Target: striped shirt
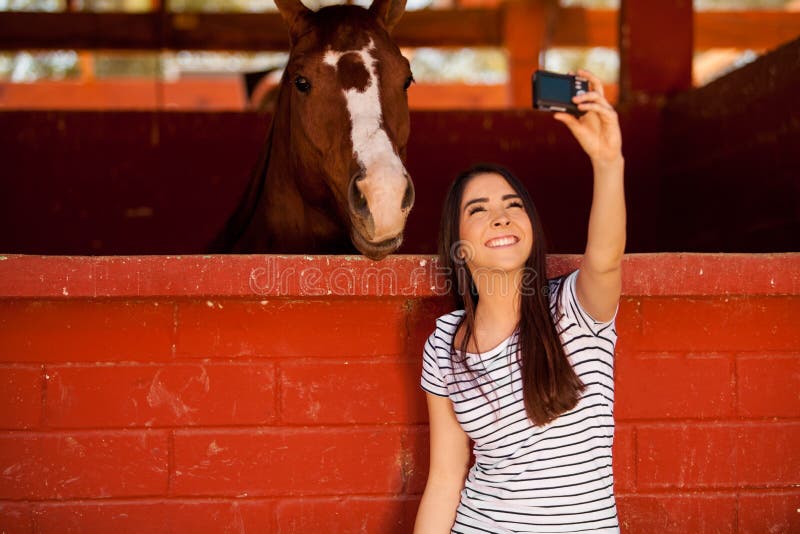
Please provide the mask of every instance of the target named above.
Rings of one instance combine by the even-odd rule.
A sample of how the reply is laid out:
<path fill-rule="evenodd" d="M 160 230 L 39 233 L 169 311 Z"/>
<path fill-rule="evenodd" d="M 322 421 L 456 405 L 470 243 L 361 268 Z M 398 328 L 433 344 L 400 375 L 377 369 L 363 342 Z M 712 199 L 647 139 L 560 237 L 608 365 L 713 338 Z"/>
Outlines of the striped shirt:
<path fill-rule="evenodd" d="M 480 354 L 467 353 L 467 360 L 477 376 L 468 375 L 461 364 L 453 362 L 450 353 L 454 333 L 464 314 L 463 309 L 438 317 L 435 329 L 424 346 L 421 388 L 433 394 L 451 399 L 458 422 L 472 440 L 475 459 L 463 488 L 452 532 L 501 534 L 520 532 L 550 533 L 579 532 L 619 533 L 619 527 L 613 488 L 612 460 L 614 383 L 613 378 L 614 347 L 616 343 L 615 316 L 608 322 L 595 321 L 579 304 L 575 291 L 576 271 L 548 281 L 552 317 L 557 318 L 556 298 L 560 284 L 565 283 L 561 296 L 562 315 L 556 325 L 568 359 L 586 388 L 576 406 L 544 426 L 537 426 L 526 415 L 521 387 L 520 370 L 516 358 L 518 331 L 487 352 Z"/>

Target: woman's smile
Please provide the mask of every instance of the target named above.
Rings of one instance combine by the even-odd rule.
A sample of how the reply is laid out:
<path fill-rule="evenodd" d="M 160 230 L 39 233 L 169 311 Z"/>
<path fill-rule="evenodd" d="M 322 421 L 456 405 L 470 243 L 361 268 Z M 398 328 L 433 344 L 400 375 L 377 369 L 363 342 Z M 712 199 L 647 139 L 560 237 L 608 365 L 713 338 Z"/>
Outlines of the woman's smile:
<path fill-rule="evenodd" d="M 489 248 L 496 248 L 512 246 L 518 243 L 520 240 L 517 236 L 513 235 L 505 235 L 491 239 L 485 243 L 485 246 Z"/>

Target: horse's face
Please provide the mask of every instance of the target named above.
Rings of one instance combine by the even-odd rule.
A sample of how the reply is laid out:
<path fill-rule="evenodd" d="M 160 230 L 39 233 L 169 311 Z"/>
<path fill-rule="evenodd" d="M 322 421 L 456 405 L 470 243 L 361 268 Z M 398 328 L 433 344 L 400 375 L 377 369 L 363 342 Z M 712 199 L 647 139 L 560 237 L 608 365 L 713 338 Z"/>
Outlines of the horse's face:
<path fill-rule="evenodd" d="M 414 201 L 414 187 L 403 163 L 409 134 L 409 117 L 406 91 L 412 80 L 409 65 L 389 36 L 388 31 L 399 16 L 396 5 L 387 0 L 387 5 L 367 10 L 354 6 L 331 6 L 314 13 L 306 10 L 290 24 L 293 46 L 283 80 L 282 92 L 289 92 L 292 156 L 309 172 L 295 178 L 306 202 L 320 209 L 333 210 L 348 228 L 352 242 L 361 253 L 373 259 L 381 259 L 396 250 L 401 243 L 406 219 Z"/>

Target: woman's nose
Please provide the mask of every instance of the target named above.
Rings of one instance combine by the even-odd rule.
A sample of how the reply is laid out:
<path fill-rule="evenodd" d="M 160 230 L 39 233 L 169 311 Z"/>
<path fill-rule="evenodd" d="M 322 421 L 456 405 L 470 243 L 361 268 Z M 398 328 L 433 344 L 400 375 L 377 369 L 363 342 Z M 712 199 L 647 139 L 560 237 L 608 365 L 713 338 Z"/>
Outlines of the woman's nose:
<path fill-rule="evenodd" d="M 506 214 L 504 210 L 498 212 L 495 216 L 493 220 L 493 226 L 498 227 L 509 225 L 510 221 Z"/>

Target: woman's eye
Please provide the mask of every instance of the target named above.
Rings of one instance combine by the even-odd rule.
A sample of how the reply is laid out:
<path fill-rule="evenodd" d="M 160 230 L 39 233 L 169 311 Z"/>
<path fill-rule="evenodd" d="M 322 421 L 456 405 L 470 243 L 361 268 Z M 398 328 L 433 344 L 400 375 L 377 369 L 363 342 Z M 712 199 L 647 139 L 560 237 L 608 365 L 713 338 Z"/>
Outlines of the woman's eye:
<path fill-rule="evenodd" d="M 508 206 L 508 207 L 512 207 L 523 208 L 524 207 L 522 203 L 517 201 L 513 202 L 511 202 Z"/>
<path fill-rule="evenodd" d="M 477 212 L 481 211 L 485 211 L 485 208 L 481 206 L 478 206 L 471 208 L 468 213 L 470 215 L 472 215 Z"/>

